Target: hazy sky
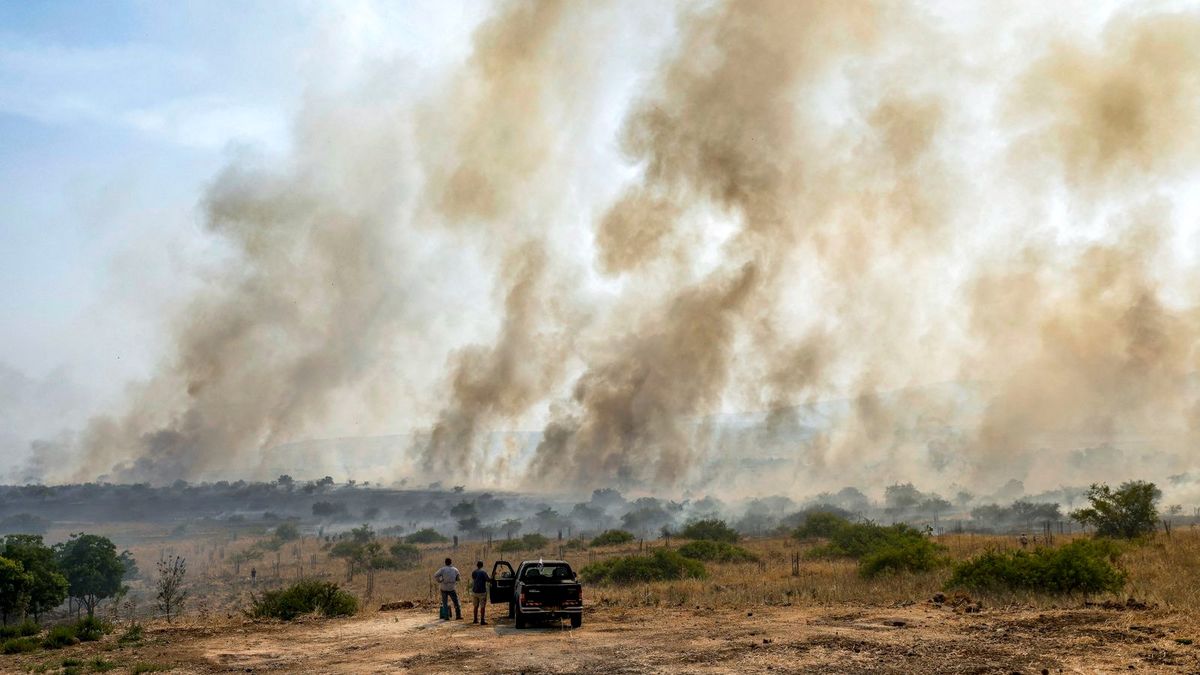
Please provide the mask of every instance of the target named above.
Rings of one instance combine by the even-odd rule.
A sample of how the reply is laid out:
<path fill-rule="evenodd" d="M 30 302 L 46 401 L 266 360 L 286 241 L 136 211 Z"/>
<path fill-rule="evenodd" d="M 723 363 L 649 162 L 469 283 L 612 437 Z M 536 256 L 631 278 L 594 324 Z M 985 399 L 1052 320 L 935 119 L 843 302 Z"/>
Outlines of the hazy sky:
<path fill-rule="evenodd" d="M 651 454 L 679 441 L 676 428 L 654 430 L 657 419 L 764 409 L 981 377 L 1001 382 L 993 411 L 1004 431 L 1069 416 L 1074 429 L 1118 431 L 1157 426 L 1153 411 L 1194 403 L 1179 383 L 1196 370 L 1194 280 L 1200 237 L 1195 142 L 1171 133 L 1192 134 L 1197 51 L 1183 42 L 1200 33 L 1195 6 L 1185 2 L 929 3 L 840 5 L 701 3 L 572 3 L 550 8 L 462 0 L 297 2 L 0 2 L 0 460 L 21 461 L 32 439 L 51 439 L 106 414 L 91 430 L 129 454 L 157 433 L 205 438 L 182 449 L 240 444 L 251 454 L 299 438 L 455 427 L 468 439 L 492 426 L 539 429 L 582 424 L 581 454 L 624 453 L 631 433 L 601 412 L 644 412 Z M 924 464 L 955 472 L 924 442 L 903 450 L 878 440 L 864 408 L 850 433 L 812 466 L 850 463 L 865 444 L 897 480 Z M 990 473 L 1018 445 L 1034 467 L 1037 440 L 1000 437 L 984 423 L 971 469 Z M 722 304 L 704 305 L 753 262 L 766 278 L 721 330 Z M 664 370 L 697 327 L 715 323 L 713 338 L 694 346 L 713 377 L 696 377 L 687 358 Z M 614 402 L 586 399 L 599 382 L 635 383 Z M 1060 415 L 1046 410 L 1086 389 L 1101 391 Z M 251 394 L 240 378 L 274 381 L 277 389 Z M 224 407 L 240 394 L 254 399 L 241 418 Z M 1118 424 L 1126 390 L 1139 416 Z M 225 312 L 205 323 L 181 309 Z M 1096 258 L 1117 272 L 1096 281 Z M 787 227 L 752 222 L 768 211 Z M 116 461 L 100 452 L 95 475 Z M 313 382 L 311 397 L 289 391 Z M 221 266 L 240 252 L 248 264 Z M 1171 471 L 1190 467 L 1177 452 Z"/>
<path fill-rule="evenodd" d="M 109 404 L 128 379 L 146 376 L 162 349 L 163 308 L 189 289 L 190 264 L 207 256 L 212 243 L 200 228 L 197 201 L 218 169 L 238 153 L 281 155 L 289 151 L 291 123 L 305 96 L 353 88 L 367 65 L 383 59 L 395 61 L 398 76 L 417 84 L 467 52 L 469 32 L 485 13 L 483 5 L 440 0 L 393 3 L 358 2 L 32 2 L 0 1 L 0 294 L 0 381 L 8 400 L 0 400 L 0 433 L 47 433 Z"/>

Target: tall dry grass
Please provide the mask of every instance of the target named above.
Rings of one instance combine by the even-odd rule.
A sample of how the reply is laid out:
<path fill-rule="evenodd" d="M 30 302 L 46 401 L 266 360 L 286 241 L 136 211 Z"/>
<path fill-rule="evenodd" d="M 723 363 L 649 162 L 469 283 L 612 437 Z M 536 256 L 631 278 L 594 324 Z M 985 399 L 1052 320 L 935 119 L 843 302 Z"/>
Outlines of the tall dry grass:
<path fill-rule="evenodd" d="M 585 598 L 588 605 L 628 607 L 644 606 L 734 608 L 768 605 L 892 605 L 922 601 L 942 589 L 951 571 L 947 568 L 920 574 L 900 574 L 865 580 L 858 573 L 856 563 L 850 560 L 808 559 L 804 553 L 817 543 L 798 542 L 788 537 L 746 539 L 741 544 L 761 558 L 759 563 L 725 564 L 708 563 L 708 578 L 613 587 L 585 584 Z M 480 558 L 490 572 L 493 560 L 502 558 L 514 561 L 558 557 L 558 542 L 552 541 L 546 549 L 500 555 L 483 542 L 422 546 L 421 562 L 414 569 L 376 572 L 372 585 L 363 571 L 348 579 L 344 562 L 329 557 L 327 541 L 310 536 L 281 547 L 277 571 L 274 552 L 246 565 L 235 575 L 231 557 L 259 540 L 245 537 L 235 542 L 200 536 L 192 540 L 144 543 L 133 549 L 145 571 L 163 551 L 187 557 L 194 591 L 189 613 L 231 614 L 246 606 L 250 593 L 276 587 L 306 576 L 338 581 L 363 600 L 364 611 L 372 611 L 384 602 L 401 601 L 434 602 L 438 596 L 431 575 L 450 556 L 466 576 Z M 1200 587 L 1194 582 L 1200 572 L 1200 530 L 1178 529 L 1169 537 L 1162 533 L 1148 542 L 1130 545 L 1120 562 L 1130 577 L 1121 597 L 1130 596 L 1166 607 L 1200 612 Z M 989 549 L 1009 549 L 1021 546 L 1012 536 L 953 534 L 937 537 L 951 560 L 963 560 Z M 566 550 L 562 556 L 578 570 L 596 560 L 654 550 L 667 544 L 656 541 L 613 547 Z M 1082 604 L 1084 597 L 1066 598 L 1026 593 L 982 597 L 990 605 L 1072 606 Z M 792 554 L 801 554 L 800 575 L 792 576 Z M 1056 536 L 1051 545 L 1058 545 L 1081 535 Z M 254 584 L 248 577 L 251 564 L 260 572 Z M 683 542 L 674 539 L 670 545 L 675 548 Z M 382 537 L 385 547 L 394 540 Z"/>

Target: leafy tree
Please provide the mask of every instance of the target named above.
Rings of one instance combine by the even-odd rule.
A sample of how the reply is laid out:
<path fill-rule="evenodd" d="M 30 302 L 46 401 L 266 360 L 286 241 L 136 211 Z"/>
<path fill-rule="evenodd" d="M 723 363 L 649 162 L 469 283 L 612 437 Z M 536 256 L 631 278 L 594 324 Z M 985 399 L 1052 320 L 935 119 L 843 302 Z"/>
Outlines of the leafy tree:
<path fill-rule="evenodd" d="M 522 521 L 514 518 L 509 518 L 502 523 L 500 527 L 505 532 L 506 538 L 511 539 L 515 533 L 519 532 L 522 526 Z"/>
<path fill-rule="evenodd" d="M 20 616 L 27 608 L 30 598 L 30 594 L 34 581 L 33 575 L 25 571 L 20 563 L 0 556 L 0 613 L 3 619 L 3 624 L 7 625 L 10 614 Z"/>
<path fill-rule="evenodd" d="M 119 557 L 124 569 L 122 580 L 131 580 L 137 576 L 139 570 L 133 555 L 129 550 L 123 550 Z"/>
<path fill-rule="evenodd" d="M 1071 517 L 1076 521 L 1094 526 L 1098 535 L 1103 537 L 1134 538 L 1153 533 L 1157 526 L 1156 502 L 1162 494 L 1153 483 L 1142 481 L 1128 481 L 1115 490 L 1104 484 L 1093 484 L 1086 493 L 1091 506 L 1071 512 Z"/>
<path fill-rule="evenodd" d="M 158 608 L 163 611 L 169 624 L 173 613 L 178 614 L 186 600 L 189 592 L 183 588 L 186 575 L 186 560 L 178 555 L 172 558 L 162 558 L 157 563 L 157 592 L 156 597 Z"/>
<path fill-rule="evenodd" d="M 681 537 L 700 540 L 721 541 L 735 544 L 739 538 L 738 533 L 727 525 L 723 520 L 714 519 L 696 521 L 688 524 L 680 533 Z"/>
<path fill-rule="evenodd" d="M 125 568 L 117 554 L 115 544 L 104 536 L 78 533 L 55 547 L 60 567 L 69 584 L 68 591 L 70 596 L 78 600 L 86 609 L 89 617 L 94 615 L 95 608 L 100 601 L 114 595 L 120 590 Z"/>
<path fill-rule="evenodd" d="M 794 537 L 801 540 L 813 538 L 830 538 L 842 528 L 851 524 L 848 520 L 832 512 L 814 512 L 807 515 L 803 522 L 793 533 Z"/>
<path fill-rule="evenodd" d="M 389 551 L 396 567 L 402 569 L 414 567 L 419 563 L 421 554 L 419 548 L 415 545 L 402 542 L 396 542 L 390 546 Z"/>
<path fill-rule="evenodd" d="M 39 621 L 42 613 L 53 609 L 58 606 L 66 599 L 68 586 L 67 580 L 62 574 L 52 549 L 45 545 L 40 535 L 19 534 L 7 536 L 4 541 L 3 552 L 4 557 L 21 564 L 24 571 L 31 575 L 32 581 L 27 609 Z"/>

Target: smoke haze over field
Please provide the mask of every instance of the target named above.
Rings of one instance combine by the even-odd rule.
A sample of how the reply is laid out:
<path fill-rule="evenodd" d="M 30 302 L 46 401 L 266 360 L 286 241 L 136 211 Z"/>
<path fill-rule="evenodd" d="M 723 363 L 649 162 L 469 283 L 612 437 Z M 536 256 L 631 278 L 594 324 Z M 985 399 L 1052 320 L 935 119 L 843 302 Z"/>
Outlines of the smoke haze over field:
<path fill-rule="evenodd" d="M 912 482 L 929 489 L 956 484 L 991 491 L 1015 477 L 1031 488 L 1196 473 L 1200 422 L 1200 12 L 1143 4 L 1100 11 L 1089 2 L 1011 13 L 959 5 L 766 1 L 643 7 L 642 3 L 505 2 L 475 28 L 468 53 L 419 87 L 401 75 L 404 64 L 379 60 L 348 91 L 306 98 L 287 160 L 238 157 L 214 178 L 200 202 L 208 235 L 228 249 L 167 321 L 172 344 L 152 376 L 131 386 L 123 407 L 98 415 L 72 439 L 40 444 L 34 479 L 172 480 L 254 476 L 276 469 L 272 448 L 353 428 L 363 434 L 406 433 L 361 463 L 388 476 L 533 490 L 618 485 L 631 489 L 801 495 L 836 486 Z M 332 456 L 326 465 L 293 469 L 315 475 L 355 462 Z"/>

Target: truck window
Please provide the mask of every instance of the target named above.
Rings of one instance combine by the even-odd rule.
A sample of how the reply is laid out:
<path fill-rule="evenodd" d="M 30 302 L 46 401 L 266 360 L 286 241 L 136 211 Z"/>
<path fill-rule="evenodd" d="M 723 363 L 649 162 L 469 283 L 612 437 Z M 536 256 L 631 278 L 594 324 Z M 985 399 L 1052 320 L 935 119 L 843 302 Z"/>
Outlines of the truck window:
<path fill-rule="evenodd" d="M 574 574 L 569 565 L 562 563 L 555 564 L 533 565 L 528 566 L 522 574 L 522 580 L 526 582 L 535 583 L 548 583 L 570 581 L 574 580 Z"/>

